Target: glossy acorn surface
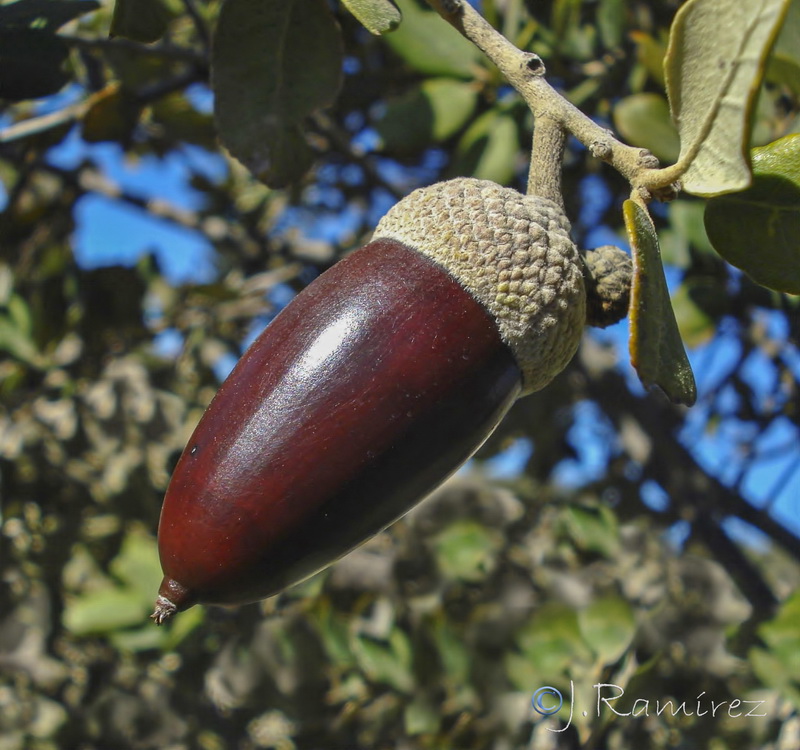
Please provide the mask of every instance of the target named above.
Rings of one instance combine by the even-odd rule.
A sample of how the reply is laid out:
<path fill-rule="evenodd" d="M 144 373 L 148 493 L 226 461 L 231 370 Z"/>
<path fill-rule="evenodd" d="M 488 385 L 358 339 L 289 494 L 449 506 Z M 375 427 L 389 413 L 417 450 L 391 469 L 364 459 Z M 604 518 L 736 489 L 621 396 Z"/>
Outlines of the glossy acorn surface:
<path fill-rule="evenodd" d="M 401 516 L 470 457 L 492 431 L 521 392 L 521 370 L 488 311 L 437 263 L 394 239 L 379 239 L 350 255 L 314 281 L 277 316 L 241 359 L 203 416 L 176 467 L 162 509 L 158 541 L 164 578 L 153 618 L 158 622 L 195 603 L 244 603 L 269 596 L 321 569 Z"/>

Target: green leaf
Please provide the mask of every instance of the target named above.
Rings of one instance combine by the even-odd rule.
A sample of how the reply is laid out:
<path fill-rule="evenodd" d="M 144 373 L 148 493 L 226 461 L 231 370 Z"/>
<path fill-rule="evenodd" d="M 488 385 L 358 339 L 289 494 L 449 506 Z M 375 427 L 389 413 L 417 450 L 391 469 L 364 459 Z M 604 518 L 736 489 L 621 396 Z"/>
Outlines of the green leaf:
<path fill-rule="evenodd" d="M 26 301 L 17 294 L 11 294 L 5 306 L 7 311 L 0 312 L 0 352 L 4 352 L 20 361 L 37 367 L 42 365 L 42 357 L 33 338 L 33 320 L 30 308 Z"/>
<path fill-rule="evenodd" d="M 414 678 L 411 670 L 412 656 L 411 644 L 404 632 L 396 628 L 391 631 L 388 643 L 381 643 L 365 636 L 358 636 L 354 638 L 352 650 L 361 668 L 371 681 L 387 684 L 401 692 L 407 693 L 411 692 L 414 686 Z"/>
<path fill-rule="evenodd" d="M 117 630 L 141 624 L 147 618 L 148 606 L 143 600 L 138 590 L 131 588 L 109 587 L 90 592 L 67 603 L 63 616 L 64 627 L 77 636 L 83 636 L 91 634 L 107 634 Z"/>
<path fill-rule="evenodd" d="M 48 32 L 35 29 L 24 29 L 0 28 L 0 99 L 15 101 L 39 98 L 56 93 L 66 84 L 70 77 L 63 67 L 69 53 L 67 45 L 56 36 Z"/>
<path fill-rule="evenodd" d="M 215 112 L 221 140 L 235 158 L 242 162 L 254 175 L 271 187 L 282 187 L 300 178 L 313 162 L 313 153 L 307 143 L 300 125 L 303 119 L 318 109 L 333 104 L 341 86 L 343 53 L 340 32 L 325 0 L 226 0 L 221 10 L 212 55 L 212 84 L 215 96 Z"/>
<path fill-rule="evenodd" d="M 797 627 L 800 620 L 800 592 L 795 591 L 782 605 L 776 617 L 760 626 L 759 634 L 772 653 L 781 659 L 790 675 L 800 684 L 800 632 Z"/>
<path fill-rule="evenodd" d="M 70 21 L 88 12 L 94 11 L 101 7 L 99 2 L 95 0 L 18 0 L 18 2 L 8 3 L 0 6 L 0 28 L 32 28 L 42 31 L 54 31 Z"/>
<path fill-rule="evenodd" d="M 36 366 L 41 365 L 41 358 L 35 344 L 29 336 L 20 331 L 18 327 L 5 316 L 0 316 L 0 352 L 5 352 L 22 362 Z"/>
<path fill-rule="evenodd" d="M 160 628 L 164 635 L 162 646 L 163 650 L 171 650 L 176 648 L 187 636 L 204 622 L 205 618 L 205 610 L 201 605 L 197 605 L 182 613 L 180 617 L 174 618 L 165 626 Z M 149 621 L 148 626 L 153 627 Z"/>
<path fill-rule="evenodd" d="M 551 18 L 551 24 L 560 44 L 580 25 L 580 19 L 582 0 L 555 0 L 552 7 Z"/>
<path fill-rule="evenodd" d="M 579 663 L 589 664 L 592 660 L 592 656 L 583 640 L 575 610 L 563 604 L 552 602 L 547 602 L 532 613 L 531 620 L 518 634 L 517 643 L 524 657 L 532 667 L 531 676 L 536 675 L 537 679 L 545 683 L 555 682 L 570 668 Z"/>
<path fill-rule="evenodd" d="M 758 648 L 752 648 L 748 654 L 748 659 L 754 673 L 763 684 L 777 690 L 794 703 L 795 707 L 800 708 L 800 688 L 797 687 L 798 677 L 796 673 L 792 673 L 791 666 L 769 650 Z"/>
<path fill-rule="evenodd" d="M 435 552 L 439 568 L 446 578 L 468 581 L 481 581 L 494 569 L 497 561 L 496 556 L 502 542 L 497 532 L 471 520 L 454 522 L 435 538 Z"/>
<path fill-rule="evenodd" d="M 162 572 L 159 560 L 156 539 L 144 532 L 135 530 L 127 533 L 123 541 L 119 554 L 115 557 L 110 566 L 110 572 L 129 588 L 139 591 L 145 605 L 149 604 L 154 597 L 162 578 Z"/>
<path fill-rule="evenodd" d="M 628 142 L 636 146 L 648 149 L 661 161 L 671 163 L 677 161 L 680 151 L 680 140 L 670 118 L 669 105 L 663 96 L 653 93 L 640 93 L 623 98 L 614 108 L 613 115 L 615 127 Z"/>
<path fill-rule="evenodd" d="M 629 349 L 631 361 L 644 385 L 648 387 L 655 385 L 662 389 L 673 402 L 690 406 L 696 401 L 696 388 L 693 374 L 681 340 L 671 303 L 661 260 L 656 231 L 649 213 L 630 199 L 624 202 L 623 211 L 634 267 L 634 275 L 631 293 Z"/>
<path fill-rule="evenodd" d="M 766 75 L 766 80 L 773 84 L 784 86 L 791 88 L 793 93 L 796 98 L 800 98 L 800 61 L 791 57 L 783 55 L 775 55 L 770 58 L 769 65 Z"/>
<path fill-rule="evenodd" d="M 436 645 L 441 663 L 447 680 L 456 685 L 463 685 L 468 682 L 471 664 L 470 653 L 463 641 L 446 621 L 442 619 L 435 623 L 433 629 L 433 638 Z"/>
<path fill-rule="evenodd" d="M 116 0 L 109 33 L 111 37 L 119 36 L 146 43 L 155 42 L 164 35 L 170 20 L 170 13 L 160 0 Z"/>
<path fill-rule="evenodd" d="M 343 3 L 347 8 L 360 22 L 363 26 L 373 34 L 378 35 L 395 30 L 401 22 L 402 16 L 400 11 L 392 0 L 343 0 Z"/>
<path fill-rule="evenodd" d="M 33 335 L 33 318 L 30 307 L 24 298 L 17 294 L 12 294 L 7 303 L 7 306 L 10 319 L 23 336 L 30 337 Z"/>
<path fill-rule="evenodd" d="M 476 68 L 481 57 L 481 53 L 478 48 L 462 36 L 435 12 L 421 8 L 414 0 L 397 0 L 404 21 L 396 31 L 385 37 L 391 48 L 416 70 L 427 75 L 447 76 L 471 80 L 475 78 Z"/>
<path fill-rule="evenodd" d="M 582 507 L 574 506 L 567 509 L 563 517 L 567 531 L 574 542 L 581 549 L 601 554 L 610 557 L 616 553 L 619 547 L 619 530 L 616 518 L 611 510 L 603 506 L 591 507 Z"/>
<path fill-rule="evenodd" d="M 715 320 L 700 306 L 696 302 L 693 295 L 697 288 L 697 284 L 684 282 L 678 289 L 672 299 L 672 303 L 681 338 L 689 346 L 697 346 L 707 342 L 714 336 L 716 329 Z M 713 291 L 713 288 L 719 289 L 719 284 L 713 284 L 709 291 Z"/>
<path fill-rule="evenodd" d="M 669 224 L 696 251 L 703 253 L 711 253 L 715 252 L 706 232 L 703 219 L 706 202 L 694 200 L 675 200 L 669 204 Z"/>
<path fill-rule="evenodd" d="M 666 50 L 666 44 L 661 38 L 657 39 L 644 31 L 631 31 L 629 35 L 636 46 L 636 54 L 638 62 L 642 65 L 652 79 L 660 86 L 664 86 L 664 58 Z"/>
<path fill-rule="evenodd" d="M 147 621 L 142 627 L 131 630 L 119 630 L 110 634 L 110 641 L 117 650 L 134 652 L 162 648 L 165 639 L 164 634 L 160 628 L 154 628 L 151 621 Z"/>
<path fill-rule="evenodd" d="M 441 722 L 442 714 L 440 705 L 435 705 L 425 695 L 418 695 L 406 707 L 404 713 L 404 723 L 406 734 L 410 735 L 431 734 L 438 732 Z"/>
<path fill-rule="evenodd" d="M 613 664 L 623 655 L 630 645 L 636 632 L 636 624 L 631 605 L 619 596 L 608 596 L 594 600 L 588 607 L 578 612 L 578 622 L 583 639 L 592 649 L 603 665 Z"/>
<path fill-rule="evenodd" d="M 790 2 L 789 8 L 777 39 L 773 47 L 766 74 L 766 79 L 771 82 L 785 85 L 791 88 L 796 96 L 800 96 L 800 2 Z"/>
<path fill-rule="evenodd" d="M 748 153 L 752 109 L 768 55 L 790 0 L 689 0 L 678 11 L 672 26 L 665 64 L 666 83 L 673 117 L 681 139 L 681 158 L 687 168 L 682 177 L 683 189 L 695 195 L 710 196 L 743 189 L 750 184 Z"/>
<path fill-rule="evenodd" d="M 471 84 L 447 78 L 425 80 L 420 86 L 400 97 L 389 101 L 384 115 L 376 127 L 386 151 L 401 154 L 414 153 L 434 143 L 440 143 L 458 132 L 466 123 L 474 111 L 477 99 L 477 92 Z"/>
<path fill-rule="evenodd" d="M 792 134 L 761 148 L 753 149 L 752 155 L 754 180 L 752 186 L 744 191 L 715 198 L 708 201 L 705 213 L 705 227 L 713 246 L 726 261 L 741 269 L 756 282 L 773 289 L 794 294 L 800 294 L 800 134 Z"/>
<path fill-rule="evenodd" d="M 596 13 L 596 21 L 603 43 L 606 48 L 615 48 L 620 46 L 622 42 L 625 22 L 624 0 L 600 0 Z"/>
<path fill-rule="evenodd" d="M 471 176 L 492 181 L 502 185 L 507 184 L 513 179 L 516 169 L 519 152 L 519 136 L 517 122 L 509 113 L 496 109 L 491 109 L 476 119 L 463 135 L 458 145 L 456 157 L 448 170 L 449 176 Z"/>
<path fill-rule="evenodd" d="M 330 601 L 326 598 L 318 598 L 310 616 L 328 657 L 334 664 L 342 666 L 355 664 L 354 659 L 350 646 L 348 625 L 333 611 Z"/>

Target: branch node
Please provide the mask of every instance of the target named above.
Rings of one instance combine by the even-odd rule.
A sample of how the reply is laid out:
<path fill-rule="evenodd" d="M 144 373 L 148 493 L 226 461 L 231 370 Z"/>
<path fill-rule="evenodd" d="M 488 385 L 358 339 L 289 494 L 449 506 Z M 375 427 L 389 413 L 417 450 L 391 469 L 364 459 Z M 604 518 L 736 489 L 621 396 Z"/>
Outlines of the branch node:
<path fill-rule="evenodd" d="M 525 53 L 525 58 L 522 63 L 523 69 L 536 76 L 544 76 L 546 72 L 545 65 L 539 56 L 534 53 Z"/>
<path fill-rule="evenodd" d="M 441 5 L 443 9 L 447 14 L 451 15 L 455 15 L 463 10 L 463 0 L 441 0 Z"/>
<path fill-rule="evenodd" d="M 640 149 L 638 153 L 638 163 L 642 168 L 651 169 L 655 169 L 659 168 L 660 164 L 659 160 L 647 149 Z"/>
<path fill-rule="evenodd" d="M 661 202 L 669 202 L 675 200 L 678 196 L 681 190 L 681 182 L 673 182 L 671 184 L 657 188 L 652 191 L 654 198 Z"/>
<path fill-rule="evenodd" d="M 594 157 L 604 161 L 610 158 L 613 154 L 613 148 L 610 142 L 604 139 L 605 140 L 593 140 L 589 146 L 590 153 Z"/>

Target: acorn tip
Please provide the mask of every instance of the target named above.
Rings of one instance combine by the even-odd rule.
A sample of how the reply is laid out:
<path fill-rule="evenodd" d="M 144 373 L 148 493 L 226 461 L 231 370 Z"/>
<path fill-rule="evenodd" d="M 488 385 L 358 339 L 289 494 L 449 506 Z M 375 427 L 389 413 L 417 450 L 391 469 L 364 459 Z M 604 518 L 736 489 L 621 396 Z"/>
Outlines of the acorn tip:
<path fill-rule="evenodd" d="M 154 611 L 150 616 L 158 626 L 162 625 L 176 613 L 178 608 L 175 604 L 165 597 L 160 594 L 157 598 Z"/>

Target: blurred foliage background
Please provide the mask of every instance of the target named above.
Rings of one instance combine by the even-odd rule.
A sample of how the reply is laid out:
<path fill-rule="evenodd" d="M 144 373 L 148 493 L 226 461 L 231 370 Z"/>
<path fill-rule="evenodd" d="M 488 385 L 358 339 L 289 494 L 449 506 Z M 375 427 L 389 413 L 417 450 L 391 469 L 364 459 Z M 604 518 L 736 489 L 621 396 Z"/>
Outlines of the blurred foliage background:
<path fill-rule="evenodd" d="M 340 29 L 344 79 L 333 105 L 292 120 L 286 188 L 269 189 L 220 148 L 210 108 L 210 49 L 221 3 L 198 0 L 118 0 L 116 9 L 88 0 L 22 0 L 0 5 L 0 583 L 0 749 L 99 748 L 443 749 L 448 748 L 792 748 L 800 747 L 800 487 L 798 299 L 759 286 L 711 252 L 703 227 L 703 201 L 685 197 L 655 209 L 678 318 L 698 378 L 699 404 L 689 411 L 640 390 L 626 358 L 624 325 L 587 333 L 577 358 L 546 391 L 521 400 L 471 464 L 402 520 L 330 569 L 278 597 L 240 609 L 194 608 L 160 630 L 147 621 L 160 577 L 155 541 L 160 505 L 173 465 L 206 404 L 243 348 L 298 290 L 347 252 L 367 241 L 379 216 L 409 190 L 448 176 L 474 175 L 524 189 L 532 124 L 522 102 L 478 52 L 421 5 L 404 0 L 401 28 L 385 37 L 371 36 L 339 3 L 318 3 Z M 668 162 L 678 153 L 664 95 L 661 62 L 677 0 L 483 0 L 481 10 L 513 43 L 541 54 L 552 82 L 589 115 Z M 572 142 L 563 171 L 567 209 L 581 247 L 623 242 L 621 208 L 628 184 Z M 800 128 L 800 12 L 795 1 L 760 94 L 752 138 L 758 146 Z M 88 206 L 97 201 L 148 219 L 135 234 L 113 221 L 85 248 Z M 155 164 L 179 172 L 183 190 L 175 200 L 161 198 L 157 179 L 134 185 L 125 175 Z M 562 711 L 549 719 L 531 709 L 531 696 L 544 685 L 564 694 Z M 182 245 L 164 240 L 164 226 L 209 250 L 180 274 Z M 136 253 L 120 258 L 119 246 L 134 243 Z M 232 83 L 215 82 L 218 100 Z M 311 168 L 298 180 L 293 162 Z"/>

